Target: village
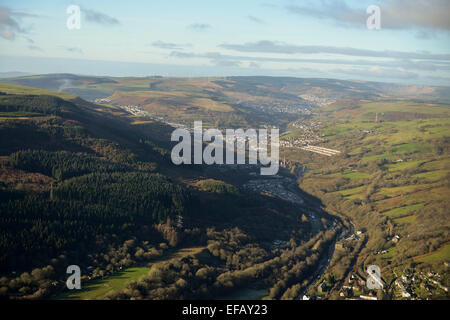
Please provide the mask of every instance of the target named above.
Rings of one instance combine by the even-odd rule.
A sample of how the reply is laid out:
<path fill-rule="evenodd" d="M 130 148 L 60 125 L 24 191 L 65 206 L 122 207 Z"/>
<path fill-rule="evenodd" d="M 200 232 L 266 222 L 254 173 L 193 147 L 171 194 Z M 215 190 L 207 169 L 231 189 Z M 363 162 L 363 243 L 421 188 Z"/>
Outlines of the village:
<path fill-rule="evenodd" d="M 323 138 L 318 136 L 317 132 L 320 127 L 322 123 L 318 121 L 309 120 L 305 119 L 300 119 L 290 124 L 290 130 L 282 134 L 280 141 L 280 146 L 288 148 L 291 147 L 303 147 L 315 143 L 319 143 L 323 141 Z"/>
<path fill-rule="evenodd" d="M 303 119 L 301 119 L 291 124 L 293 130 L 295 130 L 295 134 L 293 134 L 289 131 L 284 133 L 280 141 L 280 146 L 286 148 L 299 148 L 303 150 L 317 153 L 322 155 L 329 156 L 339 155 L 341 151 L 312 145 L 313 144 L 319 143 L 324 141 L 323 137 L 318 136 L 316 133 L 322 124 L 320 121 L 314 121 Z"/>
<path fill-rule="evenodd" d="M 300 95 L 301 98 L 310 102 L 318 106 L 325 106 L 333 103 L 336 102 L 336 99 L 330 98 L 322 98 L 314 95 L 308 94 L 302 94 L 304 95 Z"/>
<path fill-rule="evenodd" d="M 346 280 L 344 285 L 340 286 L 339 297 L 346 300 L 379 300 L 379 291 L 382 290 L 385 299 L 387 294 L 391 298 L 407 300 L 427 300 L 438 293 L 445 295 L 449 293 L 449 288 L 444 286 L 441 282 L 442 280 L 441 275 L 435 272 L 431 272 L 417 271 L 413 269 L 405 269 L 400 273 L 394 271 L 394 278 L 391 283 L 387 283 L 381 280 L 381 289 L 375 290 L 367 288 L 367 279 L 356 272 L 351 273 Z M 316 288 L 314 296 L 304 295 L 302 300 L 321 300 L 327 295 L 333 287 L 324 280 L 319 283 Z M 447 261 L 445 265 L 448 267 Z"/>
<path fill-rule="evenodd" d="M 279 113 L 292 114 L 299 115 L 297 114 L 307 115 L 311 115 L 313 114 L 311 110 L 314 106 L 313 104 L 308 104 L 293 102 L 282 102 L 275 100 L 271 101 L 256 101 L 258 102 L 249 101 L 239 102 L 241 106 L 264 112 L 264 113 L 273 114 Z"/>

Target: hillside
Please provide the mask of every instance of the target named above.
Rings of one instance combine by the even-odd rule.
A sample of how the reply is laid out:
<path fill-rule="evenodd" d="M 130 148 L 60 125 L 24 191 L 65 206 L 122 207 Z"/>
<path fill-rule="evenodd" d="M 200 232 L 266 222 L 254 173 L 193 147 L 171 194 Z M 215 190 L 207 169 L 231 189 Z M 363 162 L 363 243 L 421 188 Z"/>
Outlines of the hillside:
<path fill-rule="evenodd" d="M 108 97 L 117 91 L 152 91 L 175 92 L 189 92 L 199 94 L 207 94 L 233 97 L 234 94 L 243 93 L 255 97 L 268 97 L 288 100 L 297 98 L 301 95 L 312 95 L 320 98 L 343 99 L 362 99 L 395 98 L 424 100 L 440 102 L 450 102 L 448 88 L 444 87 L 394 84 L 378 82 L 343 80 L 314 78 L 270 77 L 258 76 L 213 78 L 180 78 L 146 77 L 139 78 L 125 77 L 118 78 L 110 77 L 102 77 L 82 76 L 70 74 L 49 74 L 1 79 L 0 83 L 8 83 L 70 93 L 89 100 Z"/>
<path fill-rule="evenodd" d="M 221 127 L 259 127 L 267 125 L 275 125 L 283 128 L 290 122 L 302 115 L 307 117 L 314 107 L 326 105 L 343 99 L 358 100 L 371 100 L 402 99 L 444 103 L 450 101 L 448 88 L 440 87 L 389 84 L 373 82 L 324 79 L 309 79 L 282 77 L 236 77 L 214 78 L 173 78 L 153 77 L 133 78 L 93 77 L 68 74 L 52 74 L 48 75 L 30 76 L 16 78 L 0 79 L 0 83 L 9 83 L 53 90 L 78 96 L 84 99 L 112 105 L 124 108 L 134 107 L 134 113 L 138 112 L 158 120 L 179 125 L 192 126 L 193 120 L 201 118 L 206 126 Z"/>
<path fill-rule="evenodd" d="M 340 155 L 327 157 L 293 148 L 286 148 L 284 156 L 303 165 L 303 175 L 300 182 L 302 188 L 323 200 L 329 211 L 350 218 L 356 230 L 363 230 L 364 238 L 342 242 L 340 251 L 327 272 L 332 281 L 328 281 L 334 289 L 334 294 L 338 293 L 354 271 L 364 276 L 366 266 L 373 264 L 381 266 L 383 275 L 387 280 L 404 274 L 409 266 L 408 276 L 417 276 L 424 270 L 438 272 L 448 287 L 448 272 L 444 264 L 450 257 L 447 250 L 450 227 L 449 221 L 450 163 L 449 151 L 450 125 L 450 105 L 397 101 L 375 102 L 342 101 L 319 109 L 317 116 L 313 120 L 321 123 L 317 133 L 319 137 L 316 143 L 323 147 L 341 151 Z M 445 292 L 440 289 L 424 290 L 421 280 L 411 286 L 410 292 L 423 299 L 432 292 L 434 297 L 445 296 Z M 297 122 L 292 128 L 292 133 L 284 138 L 297 139 L 304 133 Z M 401 297 L 401 291 L 395 291 L 396 296 Z M 421 258 L 430 255 L 429 259 Z"/>
<path fill-rule="evenodd" d="M 449 139 L 450 135 L 450 106 L 444 103 L 447 90 L 442 88 L 394 85 L 359 81 L 258 77 L 202 78 L 99 78 L 68 75 L 45 75 L 19 78 L 7 81 L 31 84 L 37 88 L 0 83 L 1 185 L 3 233 L 2 292 L 11 297 L 47 297 L 52 294 L 61 294 L 62 286 L 49 287 L 46 281 L 64 276 L 62 265 L 74 256 L 84 267 L 95 266 L 88 276 L 95 279 L 107 276 L 104 284 L 116 288 L 107 295 L 113 299 L 146 298 L 187 298 L 245 296 L 247 292 L 257 292 L 274 299 L 298 299 L 306 290 L 310 295 L 334 299 L 370 293 L 364 286 L 354 286 L 351 291 L 344 288 L 355 275 L 365 278 L 365 268 L 371 264 L 380 265 L 386 283 L 403 276 L 421 280 L 386 289 L 385 297 L 400 298 L 407 293 L 414 297 L 446 298 L 447 294 L 435 281 L 445 288 L 449 286 L 447 269 L 449 232 L 448 197 L 450 185 Z M 216 166 L 172 166 L 170 159 L 170 134 L 175 127 L 191 127 L 194 120 L 200 120 L 208 127 L 227 128 L 255 128 L 278 126 L 285 132 L 281 139 L 281 173 L 273 179 L 258 178 L 251 169 Z M 181 252 L 184 248 L 205 248 L 184 260 L 165 261 L 166 254 Z M 41 269 L 48 265 L 55 271 L 41 281 L 28 274 L 33 267 Z M 317 285 L 323 281 L 328 285 L 327 293 L 317 292 Z M 140 275 L 148 267 L 150 272 L 142 279 L 133 278 L 135 273 Z M 25 272 L 24 280 L 10 272 Z M 189 285 L 177 281 L 183 269 L 183 278 Z M 46 282 L 44 293 L 37 290 Z M 83 296 L 97 295 L 89 290 Z M 169 282 L 168 290 L 160 291 Z"/>
<path fill-rule="evenodd" d="M 329 228 L 333 219 L 312 201 L 300 207 L 289 202 L 263 194 L 252 193 L 218 180 L 212 180 L 202 168 L 173 167 L 168 158 L 168 135 L 173 129 L 162 123 L 148 119 L 141 120 L 117 107 L 91 103 L 80 98 L 43 90 L 41 95 L 36 89 L 12 85 L 0 85 L 0 154 L 1 158 L 0 185 L 0 253 L 0 293 L 3 298 L 18 299 L 42 299 L 65 293 L 66 266 L 76 264 L 82 268 L 84 285 L 137 270 L 145 277 L 142 281 L 133 276 L 126 277 L 109 292 L 109 298 L 189 299 L 230 294 L 254 285 L 267 294 L 279 299 L 286 291 L 294 298 L 302 287 L 291 288 L 298 279 L 304 279 L 306 287 L 310 274 L 325 256 L 340 227 Z M 166 256 L 189 247 L 202 247 L 202 254 L 165 263 Z M 158 272 L 142 273 L 148 263 L 158 265 Z M 312 213 L 323 218 L 323 225 L 307 219 Z M 140 290 L 129 290 L 127 286 L 139 286 Z M 127 284 L 134 279 L 138 284 Z"/>

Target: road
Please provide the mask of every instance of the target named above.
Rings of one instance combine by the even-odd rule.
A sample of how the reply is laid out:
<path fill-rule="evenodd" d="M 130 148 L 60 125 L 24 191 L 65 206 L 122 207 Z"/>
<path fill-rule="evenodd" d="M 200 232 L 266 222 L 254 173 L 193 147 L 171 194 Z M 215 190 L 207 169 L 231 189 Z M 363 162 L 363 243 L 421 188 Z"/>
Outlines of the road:
<path fill-rule="evenodd" d="M 328 254 L 321 258 L 315 273 L 308 278 L 308 285 L 299 295 L 297 299 L 301 300 L 303 296 L 312 285 L 313 285 L 320 279 L 327 269 L 330 263 L 335 251 L 336 242 L 343 238 L 346 234 L 351 234 L 355 231 L 352 223 L 350 223 L 350 231 L 340 222 L 340 218 L 333 216 L 333 220 L 332 228 L 336 228 L 341 225 L 342 230 L 329 247 Z M 283 180 L 285 189 L 297 194 L 297 196 L 301 197 L 298 186 L 294 178 L 294 184 L 291 180 L 285 179 L 287 180 Z M 316 213 L 308 215 L 313 221 L 310 223 L 314 226 L 321 225 L 320 216 Z M 300 203 L 291 201 L 292 202 L 297 205 Z M 290 199 L 286 199 L 284 200 L 290 201 Z"/>
<path fill-rule="evenodd" d="M 244 186 L 244 188 L 257 192 L 263 192 L 268 193 L 299 206 L 303 209 L 308 208 L 308 202 L 304 197 L 304 194 L 301 193 L 296 180 L 291 176 L 282 175 L 277 178 L 263 179 L 256 179 L 248 181 Z M 353 232 L 353 224 L 348 231 L 338 217 L 333 216 L 331 223 L 332 228 L 343 229 L 330 246 L 327 254 L 322 257 L 315 272 L 308 279 L 309 284 L 301 293 L 297 299 L 302 299 L 303 295 L 306 293 L 310 286 L 314 285 L 322 276 L 327 269 L 334 254 L 336 242 L 346 235 Z M 307 214 L 314 232 L 319 232 L 322 224 L 321 219 L 323 217 L 313 206 L 309 208 L 312 211 Z"/>

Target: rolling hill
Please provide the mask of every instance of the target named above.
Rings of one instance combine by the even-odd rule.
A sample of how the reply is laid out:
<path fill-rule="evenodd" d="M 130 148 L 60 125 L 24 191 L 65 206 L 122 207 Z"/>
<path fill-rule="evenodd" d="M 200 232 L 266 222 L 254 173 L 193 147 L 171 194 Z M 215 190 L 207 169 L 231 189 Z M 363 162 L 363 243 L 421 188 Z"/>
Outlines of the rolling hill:
<path fill-rule="evenodd" d="M 339 228 L 330 229 L 325 222 L 334 220 L 314 202 L 300 206 L 263 194 L 251 193 L 217 179 L 212 180 L 202 168 L 175 167 L 168 158 L 171 127 L 149 119 L 143 121 L 115 106 L 95 104 L 69 94 L 3 83 L 0 87 L 0 196 L 2 200 L 0 206 L 0 294 L 5 299 L 42 299 L 65 293 L 66 268 L 70 263 L 82 267 L 83 285 L 94 283 L 86 294 L 95 296 L 95 281 L 107 277 L 111 281 L 123 273 L 144 275 L 142 281 L 133 276 L 114 284 L 109 298 L 191 299 L 230 294 L 251 286 L 257 286 L 268 295 L 271 288 L 277 286 L 275 297 L 280 297 L 300 277 L 306 279 L 325 255 Z M 202 253 L 175 260 L 166 261 L 166 256 L 192 247 L 203 247 Z M 324 224 L 312 228 L 312 221 L 301 217 L 310 211 L 323 218 Z M 298 266 L 296 279 L 284 266 Z M 129 291 L 127 285 L 145 285 L 138 291 Z M 290 245 L 273 247 L 274 240 Z M 148 263 L 156 267 L 143 272 Z M 308 255 L 308 264 L 303 262 Z"/>

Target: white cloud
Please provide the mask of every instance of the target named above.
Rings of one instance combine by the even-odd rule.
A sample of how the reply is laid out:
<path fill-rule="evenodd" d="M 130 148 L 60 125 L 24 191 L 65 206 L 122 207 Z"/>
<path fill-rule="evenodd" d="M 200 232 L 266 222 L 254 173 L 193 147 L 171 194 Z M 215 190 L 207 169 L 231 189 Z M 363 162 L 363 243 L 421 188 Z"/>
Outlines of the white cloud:
<path fill-rule="evenodd" d="M 104 13 L 90 9 L 84 8 L 84 6 L 81 10 L 81 12 L 82 16 L 89 22 L 104 25 L 119 25 L 120 21 L 116 18 L 108 15 Z"/>
<path fill-rule="evenodd" d="M 450 1 L 446 0 L 381 0 L 377 2 L 381 10 L 381 27 L 389 29 L 401 29 L 420 28 L 450 31 L 450 20 L 448 16 L 450 11 Z M 285 7 L 290 13 L 301 15 L 307 15 L 322 19 L 328 19 L 344 26 L 354 26 L 365 27 L 367 16 L 365 8 L 349 6 L 346 1 L 340 0 L 322 0 L 318 1 L 311 1 L 298 5 L 289 5 Z"/>
<path fill-rule="evenodd" d="M 260 24 L 264 24 L 267 23 L 263 20 L 257 17 L 250 15 L 247 16 L 247 17 L 250 21 Z"/>
<path fill-rule="evenodd" d="M 191 29 L 197 31 L 205 31 L 212 28 L 211 25 L 202 23 L 195 23 L 190 25 L 186 28 Z"/>
<path fill-rule="evenodd" d="M 299 53 L 304 54 L 318 54 L 322 53 L 366 57 L 390 58 L 405 59 L 419 59 L 442 60 L 450 60 L 450 54 L 435 54 L 424 52 L 411 52 L 389 51 L 388 50 L 382 51 L 371 50 L 348 47 L 319 46 L 305 45 L 297 45 L 267 40 L 262 40 L 257 42 L 249 42 L 242 44 L 221 44 L 219 47 L 226 49 L 242 52 L 276 53 L 281 54 L 295 54 Z"/>
<path fill-rule="evenodd" d="M 170 43 L 159 40 L 152 43 L 151 46 L 156 47 L 162 49 L 176 50 L 180 50 L 186 47 L 192 47 L 192 44 L 187 43 L 185 44 Z"/>
<path fill-rule="evenodd" d="M 4 7 L 0 7 L 0 37 L 11 41 L 16 39 L 16 33 L 26 33 L 27 29 L 21 25 L 22 18 L 31 17 L 36 17 L 36 15 L 28 14 L 28 13 L 12 11 L 10 8 L 2 6 Z"/>

